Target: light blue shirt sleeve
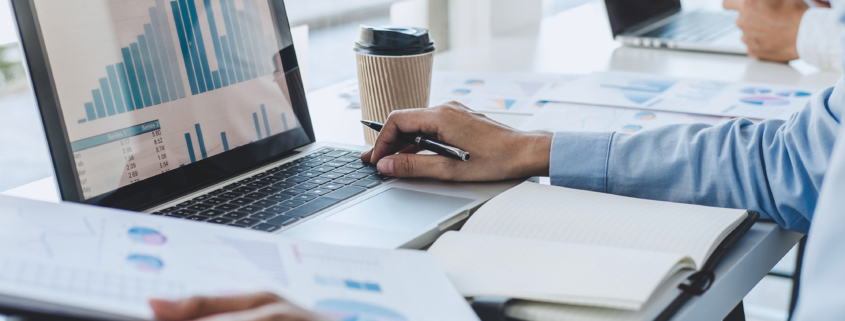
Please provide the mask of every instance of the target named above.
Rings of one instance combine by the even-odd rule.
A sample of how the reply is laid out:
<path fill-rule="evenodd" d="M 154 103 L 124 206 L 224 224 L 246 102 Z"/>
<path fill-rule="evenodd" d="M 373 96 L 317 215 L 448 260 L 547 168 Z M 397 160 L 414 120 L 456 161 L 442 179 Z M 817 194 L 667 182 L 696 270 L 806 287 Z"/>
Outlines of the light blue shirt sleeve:
<path fill-rule="evenodd" d="M 840 79 L 835 87 L 827 89 L 815 96 L 807 106 L 788 120 L 769 120 L 756 124 L 744 119 L 738 119 L 716 126 L 700 124 L 667 126 L 634 134 L 608 133 L 560 132 L 555 134 L 551 148 L 550 173 L 552 184 L 567 187 L 641 198 L 713 206 L 746 209 L 760 212 L 762 217 L 773 219 L 782 227 L 803 233 L 807 232 L 838 131 L 845 104 L 845 80 Z"/>

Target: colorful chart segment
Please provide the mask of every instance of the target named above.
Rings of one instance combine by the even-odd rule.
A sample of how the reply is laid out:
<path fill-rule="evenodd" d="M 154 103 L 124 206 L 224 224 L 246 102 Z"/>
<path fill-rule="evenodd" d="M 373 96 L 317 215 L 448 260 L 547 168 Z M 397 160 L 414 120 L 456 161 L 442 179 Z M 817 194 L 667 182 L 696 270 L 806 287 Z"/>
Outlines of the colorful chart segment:
<path fill-rule="evenodd" d="M 129 230 L 128 234 L 131 240 L 135 242 L 150 245 L 163 245 L 167 242 L 167 238 L 159 232 L 155 230 L 148 228 L 140 227 L 136 227 Z"/>
<path fill-rule="evenodd" d="M 144 272 L 150 272 L 155 273 L 159 272 L 163 269 L 164 265 L 162 261 L 155 257 L 147 255 L 138 254 L 134 254 L 127 257 L 127 262 L 138 270 Z"/>
<path fill-rule="evenodd" d="M 319 302 L 315 305 L 315 309 L 335 320 L 352 321 L 407 321 L 408 319 L 403 315 L 390 309 L 366 303 L 347 300 L 324 300 Z"/>

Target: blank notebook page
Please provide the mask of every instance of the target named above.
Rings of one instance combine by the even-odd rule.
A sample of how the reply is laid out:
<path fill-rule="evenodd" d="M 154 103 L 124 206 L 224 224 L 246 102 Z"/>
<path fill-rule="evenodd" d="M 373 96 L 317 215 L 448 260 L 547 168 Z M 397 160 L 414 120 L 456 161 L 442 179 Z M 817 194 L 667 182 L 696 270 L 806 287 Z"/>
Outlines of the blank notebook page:
<path fill-rule="evenodd" d="M 488 234 L 562 242 L 676 253 L 691 257 L 699 267 L 704 262 L 718 241 L 722 239 L 747 217 L 746 211 L 639 199 L 525 182 L 490 200 L 470 218 L 461 231 L 480 234 Z"/>
<path fill-rule="evenodd" d="M 448 232 L 439 238 L 428 251 L 434 255 L 440 266 L 463 296 L 498 296 L 557 303 L 563 303 L 632 310 L 638 310 L 648 299 L 663 279 L 683 268 L 693 268 L 693 264 L 688 257 L 678 254 L 564 243 L 461 232 Z"/>

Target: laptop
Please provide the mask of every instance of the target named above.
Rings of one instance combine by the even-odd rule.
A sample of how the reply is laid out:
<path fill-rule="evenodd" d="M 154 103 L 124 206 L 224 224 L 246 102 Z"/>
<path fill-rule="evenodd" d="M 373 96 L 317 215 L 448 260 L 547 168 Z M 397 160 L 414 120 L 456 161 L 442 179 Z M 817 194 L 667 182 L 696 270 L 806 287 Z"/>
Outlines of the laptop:
<path fill-rule="evenodd" d="M 605 0 L 606 8 L 614 39 L 628 46 L 647 47 L 734 54 L 747 54 L 747 48 L 741 39 L 742 31 L 736 27 L 735 22 L 738 16 L 736 12 L 723 12 L 699 10 L 682 10 L 680 0 Z"/>
<path fill-rule="evenodd" d="M 374 167 L 358 159 L 366 147 L 316 142 L 283 0 L 94 0 L 81 2 L 60 0 L 11 0 L 25 56 L 53 160 L 58 188 L 63 200 L 189 220 L 204 224 L 220 224 L 326 243 L 387 248 L 419 248 L 431 243 L 441 232 L 452 228 L 488 199 L 519 183 L 515 181 L 487 183 L 452 183 L 420 179 L 397 179 L 379 175 Z"/>

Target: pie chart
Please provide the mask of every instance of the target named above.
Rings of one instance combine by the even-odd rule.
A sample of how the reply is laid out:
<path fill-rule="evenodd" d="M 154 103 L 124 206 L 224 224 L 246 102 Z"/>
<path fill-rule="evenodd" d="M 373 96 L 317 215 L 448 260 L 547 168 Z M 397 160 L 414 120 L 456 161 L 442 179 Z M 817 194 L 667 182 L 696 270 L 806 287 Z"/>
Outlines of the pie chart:
<path fill-rule="evenodd" d="M 163 262 L 159 259 L 155 257 L 147 255 L 137 254 L 132 254 L 127 257 L 127 262 L 134 267 L 140 271 L 145 272 L 160 272 L 163 267 Z"/>
<path fill-rule="evenodd" d="M 750 96 L 748 97 L 743 97 L 740 101 L 747 104 L 763 106 L 779 106 L 791 104 L 788 99 L 770 96 Z"/>
<path fill-rule="evenodd" d="M 167 238 L 159 232 L 155 230 L 149 228 L 139 227 L 134 227 L 129 230 L 128 234 L 131 240 L 135 242 L 150 245 L 162 245 L 167 242 Z"/>
<path fill-rule="evenodd" d="M 324 300 L 317 303 L 314 308 L 318 311 L 326 315 L 335 320 L 344 321 L 409 321 L 406 317 L 399 313 L 389 309 L 367 303 L 342 299 L 335 300 Z"/>
<path fill-rule="evenodd" d="M 654 113 L 650 112 L 639 112 L 635 116 L 634 115 L 635 119 L 644 120 L 652 120 L 656 118 L 656 116 Z"/>

